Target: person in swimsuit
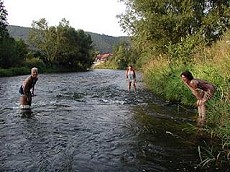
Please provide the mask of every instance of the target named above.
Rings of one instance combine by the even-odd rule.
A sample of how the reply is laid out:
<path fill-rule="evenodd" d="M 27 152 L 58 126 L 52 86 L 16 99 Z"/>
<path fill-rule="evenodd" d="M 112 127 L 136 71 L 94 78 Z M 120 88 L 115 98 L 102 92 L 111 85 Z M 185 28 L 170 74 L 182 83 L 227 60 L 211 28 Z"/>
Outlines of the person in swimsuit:
<path fill-rule="evenodd" d="M 194 78 L 191 72 L 187 71 L 183 72 L 182 72 L 180 76 L 185 85 L 189 88 L 197 99 L 197 100 L 196 104 L 198 108 L 199 118 L 204 121 L 205 120 L 206 110 L 205 103 L 210 99 L 211 99 L 214 94 L 215 90 L 215 86 L 213 84 L 209 83 L 206 81 L 198 79 L 194 79 Z"/>
<path fill-rule="evenodd" d="M 132 83 L 133 85 L 135 93 L 136 91 L 136 74 L 134 69 L 132 65 L 129 65 L 127 70 L 126 71 L 126 77 L 128 80 L 128 91 L 130 91 Z"/>
<path fill-rule="evenodd" d="M 19 90 L 19 92 L 22 96 L 21 95 L 22 99 L 21 98 L 20 102 L 22 105 L 27 105 L 31 106 L 32 101 L 32 97 L 35 96 L 34 91 L 34 87 L 38 79 L 38 69 L 35 67 L 31 69 L 31 75 L 24 80 L 23 81 L 23 82 Z M 31 91 L 32 88 L 32 93 Z"/>

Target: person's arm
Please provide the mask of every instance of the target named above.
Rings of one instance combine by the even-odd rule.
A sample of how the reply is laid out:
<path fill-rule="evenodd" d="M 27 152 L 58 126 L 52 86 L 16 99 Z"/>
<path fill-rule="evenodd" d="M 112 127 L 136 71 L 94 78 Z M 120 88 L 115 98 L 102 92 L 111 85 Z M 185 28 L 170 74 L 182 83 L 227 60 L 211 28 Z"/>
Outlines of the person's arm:
<path fill-rule="evenodd" d="M 30 87 L 32 80 L 31 82 L 31 77 L 28 77 L 24 82 L 24 86 L 23 91 L 24 89 L 24 93 L 28 98 L 30 94 Z"/>
<path fill-rule="evenodd" d="M 32 96 L 35 96 L 34 91 L 34 85 L 32 88 Z"/>
<path fill-rule="evenodd" d="M 205 91 L 198 87 L 199 81 L 195 80 L 194 79 L 191 83 L 192 90 L 193 89 L 194 89 L 193 93 L 197 99 L 196 105 L 199 106 L 204 105 L 207 100 L 204 99 L 205 95 Z"/>
<path fill-rule="evenodd" d="M 198 87 L 198 82 L 200 81 L 194 80 L 191 81 L 189 86 L 192 92 L 197 99 L 200 100 L 203 98 L 204 92 L 204 91 L 199 88 Z"/>
<path fill-rule="evenodd" d="M 128 78 L 128 70 L 126 70 L 126 78 Z"/>
<path fill-rule="evenodd" d="M 32 90 L 32 96 L 36 96 L 34 93 L 34 92 L 35 88 L 34 90 L 35 86 L 35 85 L 37 81 L 37 79 L 36 79 L 33 85 Z"/>
<path fill-rule="evenodd" d="M 194 85 L 193 83 L 192 85 L 190 80 L 188 84 L 186 81 L 183 81 L 186 86 L 193 92 L 194 92 L 195 88 L 194 89 Z"/>

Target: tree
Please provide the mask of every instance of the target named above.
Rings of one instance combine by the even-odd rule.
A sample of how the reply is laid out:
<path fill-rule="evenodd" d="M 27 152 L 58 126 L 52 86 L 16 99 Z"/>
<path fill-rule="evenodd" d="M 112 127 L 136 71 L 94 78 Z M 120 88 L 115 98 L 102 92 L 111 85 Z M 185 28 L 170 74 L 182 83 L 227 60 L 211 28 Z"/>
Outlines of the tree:
<path fill-rule="evenodd" d="M 128 46 L 127 43 L 123 42 L 122 42 L 119 44 L 114 46 L 113 49 L 114 51 L 112 60 L 113 60 L 120 70 L 121 69 L 126 69 L 126 67 L 130 64 L 128 63 L 135 64 L 132 61 L 130 54 L 128 50 Z"/>
<path fill-rule="evenodd" d="M 7 20 L 7 14 L 8 16 L 7 10 L 6 10 L 2 0 L 0 0 L 0 40 L 4 38 L 3 37 L 9 36 L 7 28 L 8 25 Z"/>
<path fill-rule="evenodd" d="M 44 18 L 37 21 L 33 21 L 33 29 L 30 35 L 30 40 L 31 44 L 43 54 L 43 58 L 45 63 L 51 66 L 53 65 L 70 69 L 85 69 L 90 66 L 93 60 L 92 57 L 93 46 L 92 48 L 92 41 L 90 36 L 85 34 L 83 30 L 76 31 L 75 29 L 69 26 L 69 22 L 64 19 L 61 21 L 57 27 L 53 26 L 49 27 L 47 22 Z"/>
<path fill-rule="evenodd" d="M 127 6 L 127 10 L 125 14 L 120 15 L 120 20 L 121 26 L 129 32 L 133 37 L 133 41 L 136 47 L 142 51 L 158 49 L 156 50 L 163 52 L 167 51 L 166 45 L 172 44 L 176 44 L 188 36 L 197 34 L 202 36 L 206 43 L 210 44 L 214 41 L 218 40 L 228 27 L 229 27 L 230 21 L 229 17 L 230 13 L 230 0 L 219 0 L 221 1 L 213 0 L 182 0 L 178 1 L 168 0 L 122 0 L 120 1 L 124 1 Z"/>
<path fill-rule="evenodd" d="M 64 36 L 65 38 L 63 43 L 62 48 L 59 53 L 60 53 L 58 59 L 59 63 L 67 67 L 77 67 L 83 69 L 90 67 L 94 59 L 93 60 L 94 55 L 94 51 L 95 51 L 92 45 L 92 43 L 91 36 L 86 34 L 83 30 L 78 30 L 77 32 L 74 28 L 68 27 L 69 28 L 65 28 Z M 59 26 L 59 30 L 63 29 L 63 28 Z"/>
<path fill-rule="evenodd" d="M 58 52 L 58 50 L 60 46 L 58 39 L 59 38 L 57 35 L 56 29 L 55 27 L 51 27 L 49 28 L 48 24 L 45 18 L 43 18 L 38 21 L 33 21 L 32 26 L 32 31 L 30 32 L 29 41 L 31 44 L 35 49 L 39 49 L 41 53 L 45 63 L 49 65 L 52 65 Z"/>
<path fill-rule="evenodd" d="M 21 39 L 17 40 L 15 40 L 15 45 L 17 57 L 17 59 L 14 59 L 14 62 L 15 66 L 19 66 L 23 64 L 25 61 L 29 52 L 28 47 L 27 43 L 26 45 L 25 42 Z"/>
<path fill-rule="evenodd" d="M 8 14 L 6 9 L 4 9 L 4 6 L 2 0 L 0 0 L 0 67 L 2 68 L 6 68 L 15 67 L 20 65 L 24 62 L 26 54 L 27 54 L 27 48 L 25 44 L 22 40 L 16 41 L 12 38 L 9 35 L 7 28 L 8 25 L 7 20 L 7 16 Z"/>
<path fill-rule="evenodd" d="M 8 37 L 10 38 L 3 38 L 3 41 L 0 41 L 0 67 L 3 68 L 17 67 L 22 65 L 25 61 L 26 55 L 28 51 L 27 50 L 27 45 L 23 42 L 25 41 L 20 40 L 16 41 L 12 38 Z"/>

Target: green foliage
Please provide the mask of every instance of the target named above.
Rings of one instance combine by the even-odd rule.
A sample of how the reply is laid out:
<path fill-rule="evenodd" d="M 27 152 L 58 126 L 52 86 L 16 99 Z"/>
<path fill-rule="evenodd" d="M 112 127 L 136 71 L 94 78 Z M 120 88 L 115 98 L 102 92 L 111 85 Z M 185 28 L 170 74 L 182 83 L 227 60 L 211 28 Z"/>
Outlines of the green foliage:
<path fill-rule="evenodd" d="M 26 44 L 25 43 L 22 39 L 18 39 L 20 40 L 15 40 L 16 45 L 17 55 L 20 61 L 21 59 L 22 62 L 18 64 L 20 64 L 25 61 L 26 55 L 27 55 L 29 50 L 28 49 L 28 45 Z"/>
<path fill-rule="evenodd" d="M 30 42 L 40 53 L 45 63 L 52 67 L 57 67 L 75 70 L 84 70 L 91 66 L 94 56 L 94 50 L 92 45 L 92 41 L 90 35 L 84 34 L 86 33 L 82 30 L 77 31 L 73 28 L 69 26 L 69 22 L 64 19 L 61 21 L 57 27 L 49 27 L 47 22 L 44 18 L 33 22 L 33 29 L 30 36 Z"/>
<path fill-rule="evenodd" d="M 103 68 L 118 69 L 126 69 L 128 65 L 132 64 L 133 65 L 134 65 L 136 69 L 138 68 L 140 69 L 141 67 L 140 62 L 138 66 L 138 57 L 137 52 L 133 51 L 133 49 L 130 49 L 130 45 L 129 44 L 125 42 L 122 42 L 118 44 L 113 46 L 113 54 L 112 58 L 98 66 L 95 67 L 99 68 Z"/>
<path fill-rule="evenodd" d="M 127 44 L 124 42 L 114 47 L 114 51 L 112 60 L 116 65 L 117 63 L 118 69 L 126 69 L 126 68 L 131 61 L 129 58 L 130 57 Z"/>
<path fill-rule="evenodd" d="M 189 105 L 193 105 L 193 104 L 195 100 L 193 96 L 189 90 L 183 85 L 180 79 L 180 77 L 181 71 L 186 70 L 184 66 L 185 65 L 176 66 L 176 67 L 171 65 L 169 61 L 162 58 L 158 58 L 157 60 L 154 60 L 147 64 L 143 68 L 144 74 L 144 78 L 147 83 L 152 91 L 157 94 L 160 95 L 166 99 L 170 101 L 174 101 Z"/>
<path fill-rule="evenodd" d="M 196 36 L 187 36 L 179 42 L 175 44 L 170 44 L 167 46 L 166 46 L 170 62 L 171 63 L 182 63 L 185 65 L 186 65 L 192 62 L 192 56 L 193 58 L 195 51 L 196 53 L 196 48 L 200 45 L 202 45 L 202 40 L 198 39 L 200 38 Z"/>
<path fill-rule="evenodd" d="M 0 67 L 3 68 L 7 68 L 20 66 L 25 60 L 26 55 L 27 51 L 27 48 L 23 41 L 19 40 L 20 41 L 15 41 L 14 39 L 9 37 L 6 37 L 0 41 Z"/>
<path fill-rule="evenodd" d="M 8 24 L 7 21 L 7 17 L 8 13 L 7 12 L 4 8 L 3 2 L 0 0 L 0 68 L 8 68 L 20 66 L 24 61 L 25 60 L 25 56 L 27 53 L 27 48 L 25 43 L 21 40 L 16 41 L 12 38 L 10 37 L 8 32 L 7 29 Z"/>
<path fill-rule="evenodd" d="M 7 31 L 7 28 L 6 28 L 8 24 L 7 21 L 7 17 L 8 13 L 7 10 L 6 10 L 2 0 L 0 0 L 0 40 L 1 42 L 4 37 L 8 37 L 9 35 Z"/>
<path fill-rule="evenodd" d="M 225 0 L 221 1 L 203 0 L 199 1 L 189 0 L 174 1 L 162 0 L 154 0 L 156 1 L 148 0 L 144 1 L 138 0 L 123 0 L 127 6 L 126 13 L 119 16 L 122 28 L 132 35 L 131 43 L 133 49 L 138 50 L 141 52 L 140 58 L 152 58 L 151 54 L 160 53 L 169 53 L 174 62 L 178 58 L 184 58 L 183 61 L 187 63 L 196 48 L 197 44 L 203 42 L 208 45 L 210 45 L 219 39 L 230 25 L 229 19 L 230 11 L 230 1 Z"/>
<path fill-rule="evenodd" d="M 31 57 L 27 58 L 24 65 L 28 67 L 30 69 L 35 66 L 39 69 L 39 73 L 41 73 L 46 70 L 46 66 L 44 62 L 40 59 L 38 58 Z"/>
<path fill-rule="evenodd" d="M 151 61 L 143 67 L 145 80 L 151 89 L 156 93 L 161 95 L 168 100 L 173 101 L 177 101 L 183 104 L 189 105 L 193 105 L 196 100 L 189 89 L 181 82 L 180 75 L 182 71 L 188 70 L 192 72 L 195 78 L 203 79 L 216 85 L 216 90 L 214 95 L 211 100 L 208 101 L 207 106 L 207 124 L 205 127 L 206 131 L 213 137 L 221 138 L 221 142 L 213 147 L 202 147 L 199 151 L 201 159 L 200 167 L 201 165 L 203 167 L 213 165 L 217 166 L 227 162 L 228 165 L 230 152 L 229 153 L 230 139 L 229 135 L 230 133 L 230 117 L 229 113 L 230 109 L 230 86 L 229 82 L 230 74 L 229 69 L 230 53 L 229 39 L 230 41 L 230 32 L 227 31 L 222 39 L 210 47 L 191 48 L 193 51 L 189 60 L 180 57 L 183 52 L 187 53 L 186 48 L 182 47 L 183 51 L 172 51 L 171 56 L 168 57 L 169 54 L 162 56 L 157 56 Z M 169 47 L 181 50 L 181 44 L 177 47 Z M 190 46 L 190 39 L 188 42 L 188 49 Z M 178 56 L 178 58 L 171 58 L 174 57 Z"/>
<path fill-rule="evenodd" d="M 89 35 L 90 35 L 93 42 L 94 49 L 95 48 L 98 52 L 99 53 L 108 53 L 108 52 L 112 53 L 113 51 L 113 46 L 118 44 L 121 42 L 125 42 L 129 44 L 130 44 L 130 41 L 128 36 L 123 36 L 115 37 L 107 35 L 94 33 L 90 32 L 84 32 Z M 7 28 L 10 35 L 11 36 L 16 39 L 21 39 L 25 41 L 26 43 L 30 45 L 29 41 L 28 43 L 29 35 L 29 34 L 32 30 L 32 28 L 26 27 L 9 25 Z"/>
<path fill-rule="evenodd" d="M 54 61 L 57 54 L 58 49 L 60 48 L 60 44 L 57 33 L 56 35 L 56 30 L 54 27 L 50 27 L 49 29 L 47 21 L 43 18 L 44 19 L 40 19 L 37 23 L 37 21 L 33 21 L 33 25 L 32 23 L 33 29 L 30 34 L 30 38 L 29 40 L 32 46 L 41 51 L 41 54 L 43 54 L 44 60 L 46 64 L 51 65 Z"/>
<path fill-rule="evenodd" d="M 15 68 L 4 69 L 0 68 L 0 77 L 4 77 L 9 76 L 7 77 L 11 76 L 20 75 L 28 74 L 28 70 L 29 71 L 31 70 L 27 67 L 13 67 Z"/>

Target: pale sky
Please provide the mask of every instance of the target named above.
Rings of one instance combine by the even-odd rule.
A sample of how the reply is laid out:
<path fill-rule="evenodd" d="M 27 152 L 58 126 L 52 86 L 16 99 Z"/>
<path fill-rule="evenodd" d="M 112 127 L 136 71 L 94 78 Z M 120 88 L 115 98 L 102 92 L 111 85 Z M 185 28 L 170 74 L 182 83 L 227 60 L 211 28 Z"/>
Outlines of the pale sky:
<path fill-rule="evenodd" d="M 118 21 L 120 20 L 116 18 L 116 15 L 119 15 L 125 11 L 125 5 L 117 0 L 3 0 L 3 3 L 8 13 L 7 20 L 10 25 L 22 26 L 27 27 L 31 27 L 32 21 L 37 21 L 42 18 L 45 18 L 47 21 L 49 26 L 57 26 L 63 17 L 69 22 L 71 27 L 75 28 L 77 30 L 82 29 L 86 32 L 91 32 L 113 36 L 127 36 L 127 34 L 122 32 Z"/>

